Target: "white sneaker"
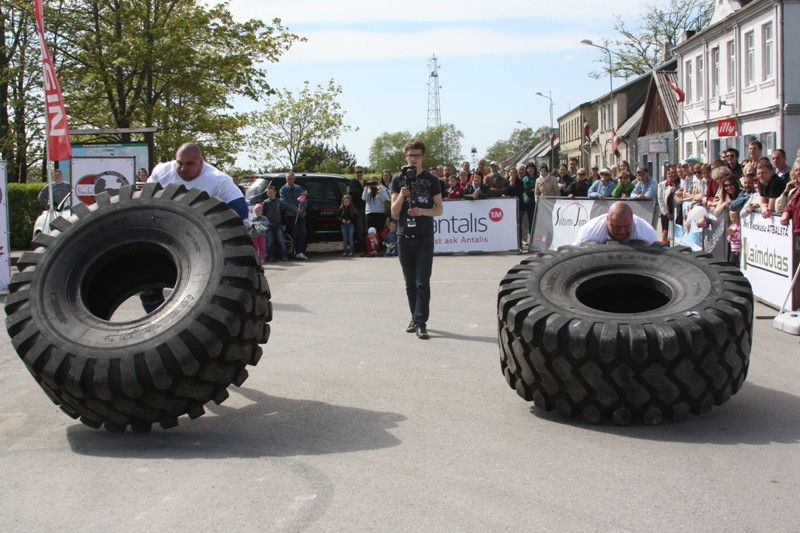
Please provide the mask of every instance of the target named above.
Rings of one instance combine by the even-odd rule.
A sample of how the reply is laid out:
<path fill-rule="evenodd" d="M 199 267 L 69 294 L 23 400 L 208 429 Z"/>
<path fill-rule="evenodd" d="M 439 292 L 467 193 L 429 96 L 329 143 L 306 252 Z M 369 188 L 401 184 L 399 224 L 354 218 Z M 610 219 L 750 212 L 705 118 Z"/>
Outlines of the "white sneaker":
<path fill-rule="evenodd" d="M 308 259 L 306 255 L 302 253 L 299 253 L 295 255 L 296 259 L 305 260 L 307 260 Z"/>

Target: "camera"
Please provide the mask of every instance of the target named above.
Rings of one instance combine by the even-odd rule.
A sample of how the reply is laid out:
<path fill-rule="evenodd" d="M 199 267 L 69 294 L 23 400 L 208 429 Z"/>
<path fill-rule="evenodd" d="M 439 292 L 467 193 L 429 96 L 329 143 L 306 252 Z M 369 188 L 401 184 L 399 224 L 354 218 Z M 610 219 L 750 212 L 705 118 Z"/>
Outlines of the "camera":
<path fill-rule="evenodd" d="M 408 187 L 412 186 L 415 182 L 417 178 L 417 173 L 416 166 L 412 165 L 402 166 L 401 175 L 405 177 L 406 182 L 406 186 Z"/>

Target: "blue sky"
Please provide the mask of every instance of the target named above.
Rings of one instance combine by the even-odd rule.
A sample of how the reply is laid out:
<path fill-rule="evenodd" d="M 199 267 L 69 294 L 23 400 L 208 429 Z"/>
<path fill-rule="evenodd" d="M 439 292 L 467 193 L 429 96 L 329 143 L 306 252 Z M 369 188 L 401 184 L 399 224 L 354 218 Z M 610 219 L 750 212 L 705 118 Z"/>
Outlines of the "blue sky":
<path fill-rule="evenodd" d="M 451 123 L 464 133 L 462 156 L 471 160 L 470 151 L 474 146 L 480 155 L 498 140 L 508 138 L 520 120 L 534 128 L 549 124 L 549 101 L 534 93 L 552 91 L 554 121 L 573 107 L 608 93 L 608 78 L 593 80 L 587 74 L 600 68 L 595 60 L 606 60 L 605 52 L 579 43 L 587 38 L 597 43 L 613 36 L 613 14 L 622 14 L 630 26 L 639 19 L 644 8 L 639 2 L 621 1 L 561 0 L 555 3 L 532 0 L 407 0 L 400 2 L 349 0 L 340 3 L 326 0 L 293 0 L 289 1 L 231 0 L 230 9 L 236 20 L 255 18 L 270 21 L 277 16 L 290 31 L 307 38 L 309 42 L 296 44 L 277 64 L 267 66 L 270 85 L 295 92 L 308 80 L 312 86 L 325 85 L 331 77 L 344 90 L 338 99 L 346 113 L 345 123 L 359 130 L 345 133 L 337 142 L 355 154 L 360 164 L 367 164 L 372 141 L 383 132 L 409 131 L 413 134 L 427 128 L 429 61 L 435 53 L 439 63 L 441 122 Z M 240 110 L 258 108 L 259 104 L 242 102 Z M 246 156 L 239 158 L 239 166 L 247 166 Z M 624 81 L 614 80 L 615 88 Z"/>

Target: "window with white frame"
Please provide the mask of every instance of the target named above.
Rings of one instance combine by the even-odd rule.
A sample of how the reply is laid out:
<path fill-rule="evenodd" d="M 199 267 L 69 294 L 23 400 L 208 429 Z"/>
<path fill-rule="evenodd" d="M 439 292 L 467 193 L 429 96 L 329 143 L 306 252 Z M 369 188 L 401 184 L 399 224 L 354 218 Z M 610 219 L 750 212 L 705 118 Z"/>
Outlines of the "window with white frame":
<path fill-rule="evenodd" d="M 688 157 L 696 154 L 693 153 L 693 144 L 691 141 L 687 141 L 685 145 L 686 146 L 685 151 L 685 157 Z"/>
<path fill-rule="evenodd" d="M 695 93 L 698 101 L 702 101 L 704 97 L 704 59 L 702 55 L 700 55 L 695 58 L 696 70 L 696 89 Z"/>
<path fill-rule="evenodd" d="M 727 91 L 732 92 L 736 87 L 736 61 L 735 42 L 732 40 L 728 41 L 726 46 L 727 62 Z"/>
<path fill-rule="evenodd" d="M 720 89 L 719 84 L 720 80 L 719 76 L 720 72 L 720 51 L 719 47 L 716 47 L 711 50 L 711 79 L 710 94 L 711 98 L 719 96 Z"/>
<path fill-rule="evenodd" d="M 693 85 L 693 69 L 692 60 L 688 60 L 685 64 L 685 81 L 684 85 L 685 89 L 685 101 L 687 105 L 693 101 L 693 93 L 692 89 Z"/>
<path fill-rule="evenodd" d="M 745 51 L 745 87 L 751 86 L 755 81 L 755 60 L 756 56 L 755 45 L 755 39 L 754 30 L 746 33 L 744 37 Z"/>
<path fill-rule="evenodd" d="M 762 26 L 762 80 L 766 80 L 771 79 L 774 75 L 774 42 L 773 25 L 771 21 Z"/>

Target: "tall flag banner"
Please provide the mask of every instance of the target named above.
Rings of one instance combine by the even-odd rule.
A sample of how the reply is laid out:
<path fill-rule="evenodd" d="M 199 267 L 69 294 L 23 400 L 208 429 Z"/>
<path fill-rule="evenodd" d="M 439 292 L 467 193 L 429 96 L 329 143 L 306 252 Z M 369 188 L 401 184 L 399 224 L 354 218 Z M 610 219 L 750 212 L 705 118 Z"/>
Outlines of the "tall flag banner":
<path fill-rule="evenodd" d="M 612 150 L 615 156 L 618 158 L 620 157 L 620 152 L 618 149 L 619 144 L 622 142 L 621 136 L 613 130 L 612 130 L 611 134 L 612 138 Z"/>
<path fill-rule="evenodd" d="M 669 79 L 665 78 L 666 82 L 670 88 L 677 96 L 677 102 L 684 102 L 685 98 L 685 92 L 676 84 Z"/>
<path fill-rule="evenodd" d="M 46 44 L 44 32 L 42 0 L 34 0 L 34 7 L 43 65 L 44 83 L 46 110 L 46 124 L 48 151 L 48 158 L 52 161 L 64 161 L 71 159 L 71 147 L 65 107 L 60 87 L 53 62 Z"/>
<path fill-rule="evenodd" d="M 585 117 L 583 120 L 583 129 L 584 135 L 586 139 L 586 142 L 591 142 L 591 129 L 589 124 Z"/>
<path fill-rule="evenodd" d="M 553 129 L 551 131 L 550 146 L 552 150 L 553 148 L 557 137 L 555 133 L 555 129 Z"/>

